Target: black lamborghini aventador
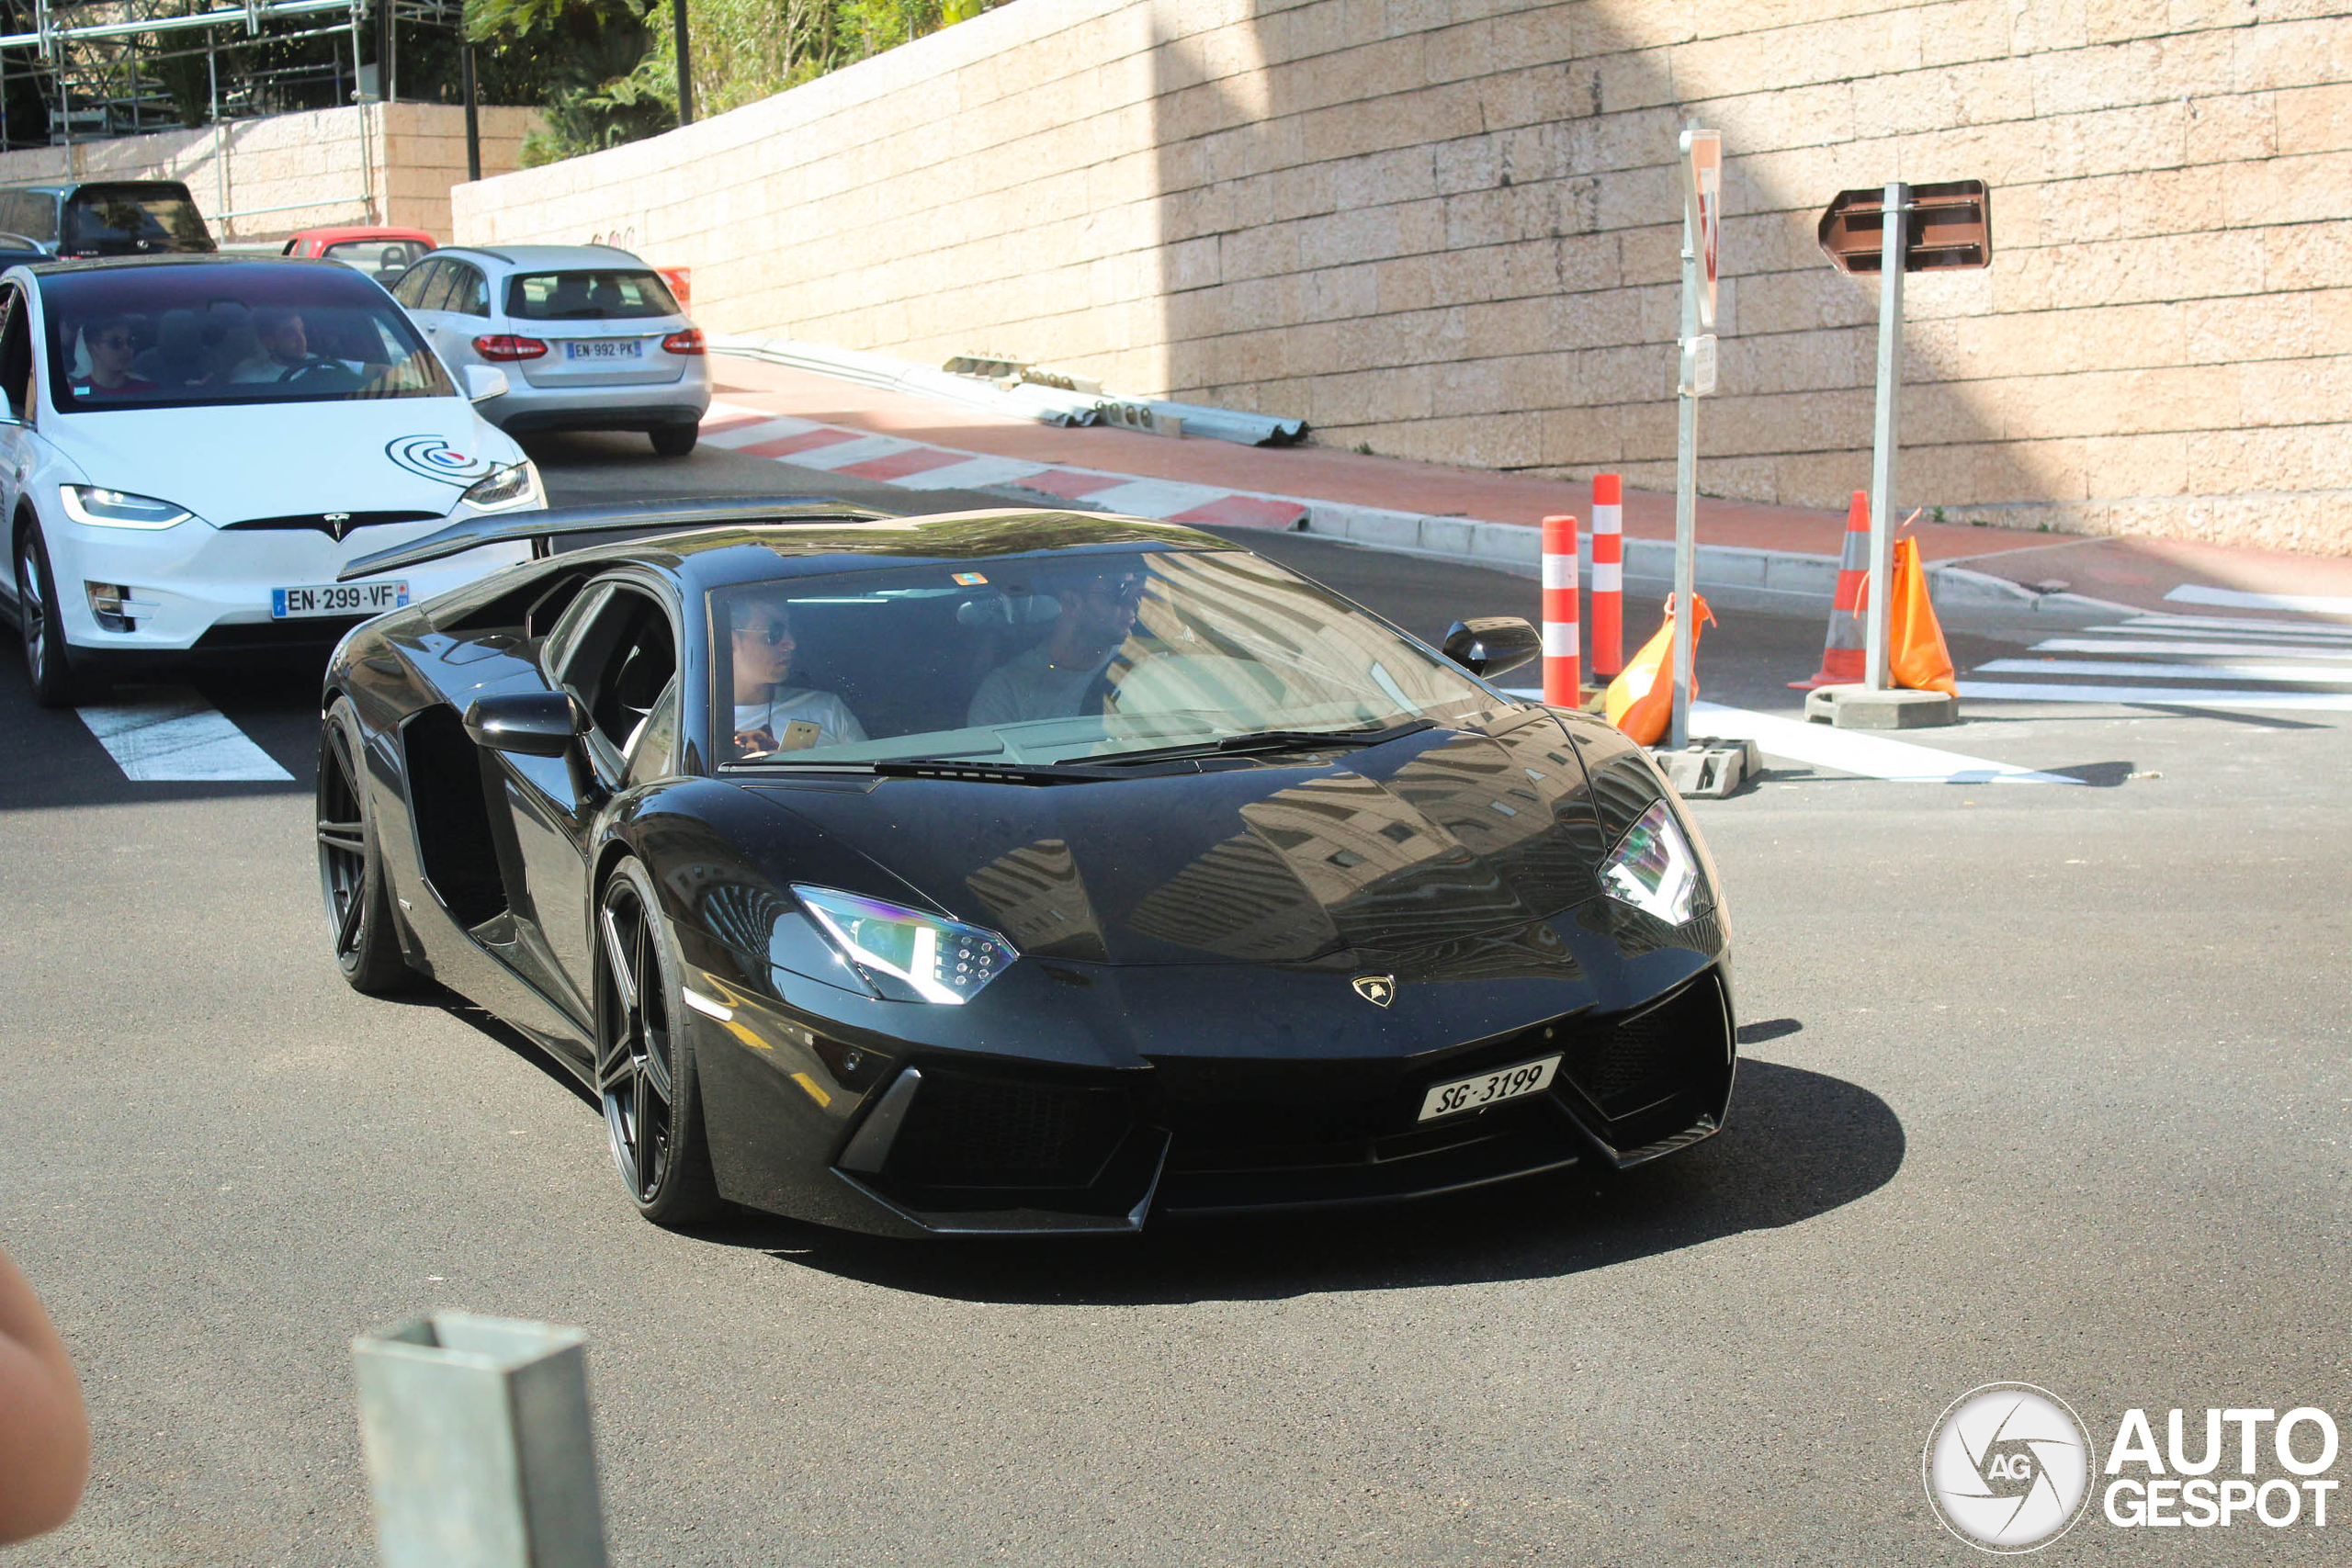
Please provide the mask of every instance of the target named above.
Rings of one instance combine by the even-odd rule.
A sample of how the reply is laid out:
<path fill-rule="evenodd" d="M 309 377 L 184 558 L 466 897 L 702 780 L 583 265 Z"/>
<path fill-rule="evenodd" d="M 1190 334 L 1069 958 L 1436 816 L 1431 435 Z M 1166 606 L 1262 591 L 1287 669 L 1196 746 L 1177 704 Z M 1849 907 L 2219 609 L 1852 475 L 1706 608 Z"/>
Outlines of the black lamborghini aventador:
<path fill-rule="evenodd" d="M 478 519 L 354 565 L 356 578 L 503 539 L 628 532 L 523 564 L 357 627 L 327 671 L 317 812 L 321 878 L 334 955 L 355 987 L 382 993 L 429 976 L 506 1020 L 572 1068 L 600 1097 L 624 1190 L 654 1222 L 689 1224 L 726 1201 L 881 1235 L 1132 1232 L 1158 1216 L 1388 1201 L 1468 1188 L 1588 1161 L 1628 1167 L 1707 1137 L 1725 1115 L 1735 1066 L 1725 909 L 1702 841 L 1645 752 L 1600 720 L 1514 698 L 1487 682 L 1536 651 L 1524 621 L 1469 621 L 1437 651 L 1334 593 L 1224 539 L 1169 525 L 1045 511 L 889 518 L 831 503 L 733 501 Z"/>

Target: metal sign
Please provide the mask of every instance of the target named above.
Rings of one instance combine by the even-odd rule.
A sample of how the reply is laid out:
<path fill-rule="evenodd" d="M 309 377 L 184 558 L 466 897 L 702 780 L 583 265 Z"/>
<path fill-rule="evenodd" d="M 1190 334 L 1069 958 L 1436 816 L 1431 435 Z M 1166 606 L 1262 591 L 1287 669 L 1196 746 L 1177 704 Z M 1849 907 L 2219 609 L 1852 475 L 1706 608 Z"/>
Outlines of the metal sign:
<path fill-rule="evenodd" d="M 1714 333 L 1705 333 L 1697 337 L 1682 340 L 1679 380 L 1678 390 L 1680 395 L 1695 397 L 1712 395 L 1717 388 L 1717 339 Z"/>
<path fill-rule="evenodd" d="M 1964 180 L 1908 186 L 1910 200 L 1902 233 L 1904 272 L 1984 267 L 1992 255 L 1989 192 L 1983 180 Z M 1881 272 L 1884 233 L 1883 190 L 1879 188 L 1841 191 L 1824 211 L 1816 230 L 1819 245 L 1833 264 L 1848 273 L 1874 274 Z"/>
<path fill-rule="evenodd" d="M 1721 224 L 1722 146 L 1720 132 L 1692 128 L 1680 134 L 1681 164 L 1687 219 L 1696 246 L 1700 286 L 1699 312 L 1701 330 L 1711 333 L 1716 327 Z"/>

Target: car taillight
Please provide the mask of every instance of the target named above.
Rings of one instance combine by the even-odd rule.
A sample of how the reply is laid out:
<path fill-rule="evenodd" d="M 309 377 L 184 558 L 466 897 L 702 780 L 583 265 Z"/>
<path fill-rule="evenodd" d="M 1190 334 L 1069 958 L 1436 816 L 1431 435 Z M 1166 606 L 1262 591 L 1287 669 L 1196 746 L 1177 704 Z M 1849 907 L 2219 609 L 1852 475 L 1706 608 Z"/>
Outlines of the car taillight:
<path fill-rule="evenodd" d="M 702 355 L 706 353 L 705 338 L 698 328 L 690 328 L 670 334 L 663 339 L 662 345 L 665 351 L 678 355 Z"/>
<path fill-rule="evenodd" d="M 509 334 L 494 334 L 474 338 L 472 346 L 486 360 L 511 362 L 535 359 L 546 355 L 548 351 L 548 344 L 538 339 Z"/>

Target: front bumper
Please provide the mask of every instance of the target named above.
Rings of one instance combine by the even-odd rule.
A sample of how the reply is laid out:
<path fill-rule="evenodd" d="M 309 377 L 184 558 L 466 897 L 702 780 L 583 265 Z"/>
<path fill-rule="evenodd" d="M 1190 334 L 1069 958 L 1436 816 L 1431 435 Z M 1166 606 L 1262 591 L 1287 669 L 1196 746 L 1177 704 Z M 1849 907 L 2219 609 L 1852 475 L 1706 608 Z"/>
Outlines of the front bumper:
<path fill-rule="evenodd" d="M 1627 1168 L 1702 1140 L 1724 1124 L 1735 1074 L 1733 1009 L 1720 942 L 1702 938 L 1709 952 L 1652 950 L 1603 984 L 1521 978 L 1457 985 L 1460 994 L 1416 1018 L 1342 1012 L 1319 1039 L 1286 1029 L 1270 996 L 1319 996 L 1317 982 L 1345 991 L 1345 976 L 1267 975 L 1255 998 L 1221 1009 L 1210 994 L 1254 988 L 1180 972 L 1126 972 L 1098 988 L 1099 1019 L 1137 1022 L 1136 1051 L 1078 1059 L 1032 999 L 1006 1016 L 1031 1018 L 1020 1054 L 917 1043 L 865 1031 L 859 1017 L 784 1014 L 712 978 L 736 1012 L 724 1025 L 698 1014 L 695 1050 L 720 1189 L 736 1201 L 856 1230 L 899 1235 L 1117 1234 L 1140 1230 L 1149 1219 L 1373 1204 L 1430 1197 L 1588 1163 Z M 1427 1123 L 1416 1119 L 1430 1085 L 1556 1054 L 1562 1066 L 1544 1091 Z M 1509 1015 L 1517 1021 L 1498 1030 L 1461 1021 Z"/>
<path fill-rule="evenodd" d="M 157 532 L 96 527 L 45 516 L 41 525 L 55 576 L 62 624 L 77 661 L 100 662 L 220 648 L 331 640 L 354 623 L 351 617 L 273 619 L 271 592 L 275 588 L 334 584 L 344 564 L 362 555 L 436 531 L 472 512 L 462 506 L 447 517 L 358 529 L 341 541 L 315 530 L 217 529 L 197 519 Z M 387 577 L 407 582 L 410 603 L 462 585 L 492 570 L 530 558 L 527 544 L 493 545 Z M 119 631 L 100 624 L 84 586 L 90 581 L 130 587 L 132 628 Z"/>

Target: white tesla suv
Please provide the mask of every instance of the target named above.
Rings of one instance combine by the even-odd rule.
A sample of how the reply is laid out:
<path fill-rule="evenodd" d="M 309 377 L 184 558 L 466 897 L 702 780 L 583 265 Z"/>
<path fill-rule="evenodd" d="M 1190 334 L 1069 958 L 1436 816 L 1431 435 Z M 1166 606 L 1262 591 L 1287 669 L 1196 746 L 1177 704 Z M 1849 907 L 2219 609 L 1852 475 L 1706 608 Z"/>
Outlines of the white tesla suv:
<path fill-rule="evenodd" d="M 374 280 L 332 261 L 190 255 L 19 266 L 0 279 L 0 491 L 14 570 L 0 585 L 21 631 L 37 700 L 62 706 L 108 669 L 192 651 L 332 640 L 358 619 L 447 589 L 527 557 L 527 546 L 495 543 L 433 566 L 354 583 L 335 581 L 345 562 L 476 515 L 545 506 L 538 473 L 514 442 L 478 415 L 473 400 L 503 392 L 503 375 L 476 367 L 463 393 L 399 307 Z"/>

